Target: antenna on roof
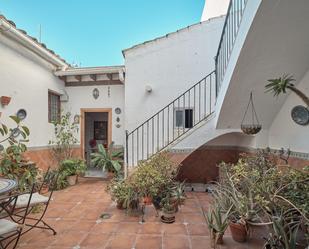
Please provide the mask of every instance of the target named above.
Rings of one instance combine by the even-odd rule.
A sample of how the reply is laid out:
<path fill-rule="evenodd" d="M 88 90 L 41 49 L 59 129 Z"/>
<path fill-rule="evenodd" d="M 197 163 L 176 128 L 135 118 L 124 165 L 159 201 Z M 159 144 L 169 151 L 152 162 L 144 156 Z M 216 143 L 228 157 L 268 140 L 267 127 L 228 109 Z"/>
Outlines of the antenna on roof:
<path fill-rule="evenodd" d="M 42 27 L 40 23 L 39 25 L 39 42 L 41 43 L 42 29 Z"/>
<path fill-rule="evenodd" d="M 78 62 L 73 61 L 72 63 L 72 67 L 77 68 L 79 67 Z"/>

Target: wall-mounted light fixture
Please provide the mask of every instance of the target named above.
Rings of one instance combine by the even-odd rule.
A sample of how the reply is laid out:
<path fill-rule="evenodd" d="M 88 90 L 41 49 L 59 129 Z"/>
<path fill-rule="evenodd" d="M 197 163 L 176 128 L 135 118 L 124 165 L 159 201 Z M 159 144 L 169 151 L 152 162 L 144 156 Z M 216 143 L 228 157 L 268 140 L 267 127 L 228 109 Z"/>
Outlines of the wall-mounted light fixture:
<path fill-rule="evenodd" d="M 79 124 L 80 120 L 80 115 L 76 114 L 74 117 L 74 124 Z"/>
<path fill-rule="evenodd" d="M 94 88 L 92 94 L 94 98 L 94 99 L 98 99 L 99 95 L 99 90 L 96 88 Z"/>
<path fill-rule="evenodd" d="M 152 87 L 150 85 L 146 85 L 145 88 L 145 89 L 147 93 L 151 93 L 152 91 Z"/>

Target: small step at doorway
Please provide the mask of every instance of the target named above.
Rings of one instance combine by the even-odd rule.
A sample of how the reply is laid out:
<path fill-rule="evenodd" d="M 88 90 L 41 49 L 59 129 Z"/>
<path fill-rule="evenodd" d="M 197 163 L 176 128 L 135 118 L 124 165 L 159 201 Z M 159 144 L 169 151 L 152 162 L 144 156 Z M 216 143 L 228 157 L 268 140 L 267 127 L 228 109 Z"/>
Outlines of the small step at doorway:
<path fill-rule="evenodd" d="M 91 167 L 89 167 L 86 171 L 84 177 L 95 178 L 102 178 L 104 179 L 108 177 L 108 174 L 105 172 L 104 172 L 100 169 L 95 168 Z"/>

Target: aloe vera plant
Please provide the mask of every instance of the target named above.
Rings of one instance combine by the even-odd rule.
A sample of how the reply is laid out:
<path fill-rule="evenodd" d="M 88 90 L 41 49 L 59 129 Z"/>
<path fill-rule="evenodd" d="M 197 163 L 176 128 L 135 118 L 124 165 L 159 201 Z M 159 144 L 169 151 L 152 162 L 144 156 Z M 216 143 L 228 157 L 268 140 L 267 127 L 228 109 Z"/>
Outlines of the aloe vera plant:
<path fill-rule="evenodd" d="M 229 215 L 232 209 L 232 205 L 226 212 L 223 212 L 219 205 L 215 205 L 211 208 L 206 212 L 205 213 L 203 209 L 203 214 L 209 229 L 211 237 L 214 241 L 214 247 L 216 247 L 216 244 L 222 243 L 222 238 L 228 226 L 229 219 Z"/>
<path fill-rule="evenodd" d="M 299 228 L 300 224 L 299 221 L 292 220 L 288 222 L 285 221 L 283 217 L 274 217 L 272 218 L 273 222 L 273 233 L 270 233 L 269 237 L 264 247 L 266 249 L 296 249 L 298 245 L 297 244 L 297 235 Z"/>

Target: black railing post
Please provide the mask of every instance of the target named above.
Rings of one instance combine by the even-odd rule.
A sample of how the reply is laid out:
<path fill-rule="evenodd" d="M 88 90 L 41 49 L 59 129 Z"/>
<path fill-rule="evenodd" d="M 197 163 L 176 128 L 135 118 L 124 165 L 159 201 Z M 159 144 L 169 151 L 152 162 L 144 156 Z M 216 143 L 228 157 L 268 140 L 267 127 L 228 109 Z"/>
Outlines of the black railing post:
<path fill-rule="evenodd" d="M 128 153 L 128 139 L 129 137 L 127 129 L 125 132 L 126 141 L 125 139 L 125 178 L 129 177 L 128 176 L 128 166 L 129 168 L 128 164 L 129 162 Z"/>
<path fill-rule="evenodd" d="M 216 88 L 216 100 L 218 96 L 218 88 L 219 90 L 218 83 L 218 56 L 216 56 L 215 59 L 215 78 L 216 84 L 215 82 Z"/>
<path fill-rule="evenodd" d="M 218 96 L 225 74 L 229 61 L 234 45 L 243 15 L 246 5 L 248 1 L 246 0 L 230 0 L 222 32 L 216 56 L 215 57 L 215 63 L 216 85 L 216 97 Z"/>

